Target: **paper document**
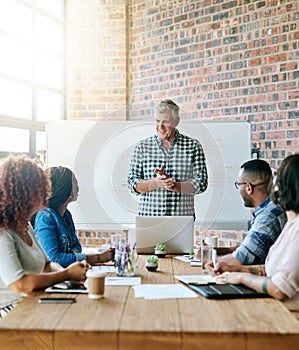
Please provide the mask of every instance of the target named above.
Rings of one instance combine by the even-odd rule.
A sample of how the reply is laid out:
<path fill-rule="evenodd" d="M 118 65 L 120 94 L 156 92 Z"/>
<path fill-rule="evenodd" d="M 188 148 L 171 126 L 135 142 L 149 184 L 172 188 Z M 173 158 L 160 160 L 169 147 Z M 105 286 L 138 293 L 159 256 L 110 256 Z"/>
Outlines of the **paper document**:
<path fill-rule="evenodd" d="M 189 255 L 178 255 L 180 256 L 175 256 L 174 258 L 181 261 L 186 262 L 191 262 L 193 260 L 193 256 Z"/>
<path fill-rule="evenodd" d="M 141 277 L 106 277 L 105 280 L 105 285 L 114 286 L 127 286 L 140 285 L 141 283 Z"/>
<path fill-rule="evenodd" d="M 181 261 L 190 263 L 191 266 L 202 266 L 201 260 L 200 260 L 197 258 L 190 255 L 183 255 L 181 256 L 175 256 L 176 259 Z"/>
<path fill-rule="evenodd" d="M 107 272 L 115 272 L 115 269 L 114 265 L 108 265 L 104 264 L 102 265 L 98 265 L 91 267 L 95 270 L 97 270 Z"/>
<path fill-rule="evenodd" d="M 193 284 L 198 284 L 202 285 L 203 284 L 216 283 L 216 277 L 214 277 L 207 275 L 176 275 L 175 278 L 182 282 L 186 284 L 192 283 Z"/>
<path fill-rule="evenodd" d="M 182 298 L 196 298 L 197 294 L 188 288 L 180 284 L 144 284 L 133 287 L 135 291 L 135 298 L 142 298 L 149 300 L 167 299 Z"/>

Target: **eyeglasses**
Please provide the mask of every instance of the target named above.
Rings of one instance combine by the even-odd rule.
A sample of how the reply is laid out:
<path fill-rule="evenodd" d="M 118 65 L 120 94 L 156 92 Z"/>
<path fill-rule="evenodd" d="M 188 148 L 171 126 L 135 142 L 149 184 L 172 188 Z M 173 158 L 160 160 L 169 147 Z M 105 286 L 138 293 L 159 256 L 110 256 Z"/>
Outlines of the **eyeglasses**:
<path fill-rule="evenodd" d="M 253 184 L 249 182 L 237 182 L 237 180 L 234 184 L 236 189 L 239 189 L 241 185 L 245 185 L 248 184 L 252 186 L 252 187 L 256 187 L 260 185 L 265 184 L 265 182 L 262 182 L 257 184 Z"/>

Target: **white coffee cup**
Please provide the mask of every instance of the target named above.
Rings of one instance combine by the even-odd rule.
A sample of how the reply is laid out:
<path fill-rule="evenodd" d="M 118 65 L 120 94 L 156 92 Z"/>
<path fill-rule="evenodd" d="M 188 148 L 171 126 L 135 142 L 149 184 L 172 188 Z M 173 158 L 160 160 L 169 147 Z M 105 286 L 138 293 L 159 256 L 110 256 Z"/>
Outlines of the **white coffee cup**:
<path fill-rule="evenodd" d="M 94 299 L 99 299 L 104 297 L 105 283 L 106 272 L 93 270 L 94 269 L 91 269 L 87 271 L 86 278 L 87 276 L 88 294 L 89 298 Z"/>
<path fill-rule="evenodd" d="M 216 236 L 209 236 L 204 239 L 205 243 L 209 245 L 210 247 L 214 248 L 218 247 L 218 237 Z"/>

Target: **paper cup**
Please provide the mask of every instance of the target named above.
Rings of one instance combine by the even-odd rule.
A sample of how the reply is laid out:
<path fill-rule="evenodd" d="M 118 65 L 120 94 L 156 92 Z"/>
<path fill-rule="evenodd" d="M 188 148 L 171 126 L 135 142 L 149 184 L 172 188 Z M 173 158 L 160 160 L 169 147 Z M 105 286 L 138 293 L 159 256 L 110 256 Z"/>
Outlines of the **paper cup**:
<path fill-rule="evenodd" d="M 102 271 L 95 271 L 91 269 L 92 270 L 88 270 L 86 275 L 87 277 L 88 293 L 88 297 L 92 299 L 99 299 L 104 297 L 105 283 L 105 281 L 106 273 Z"/>

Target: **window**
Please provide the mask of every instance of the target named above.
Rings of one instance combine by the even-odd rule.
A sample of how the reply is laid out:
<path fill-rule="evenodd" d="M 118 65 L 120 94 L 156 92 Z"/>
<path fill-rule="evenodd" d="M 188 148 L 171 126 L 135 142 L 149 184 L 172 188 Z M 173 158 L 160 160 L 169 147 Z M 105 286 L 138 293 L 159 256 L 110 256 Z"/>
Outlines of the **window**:
<path fill-rule="evenodd" d="M 65 13 L 65 0 L 0 0 L 0 45 L 1 49 L 0 62 L 0 149 L 1 155 L 12 152 L 44 155 L 46 144 L 45 121 L 64 119 L 65 101 L 65 57 L 64 53 Z"/>

